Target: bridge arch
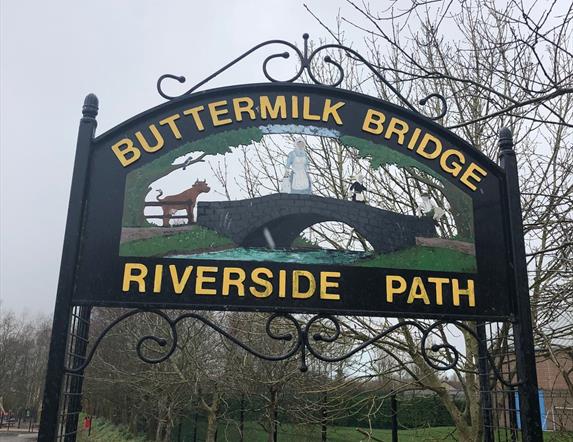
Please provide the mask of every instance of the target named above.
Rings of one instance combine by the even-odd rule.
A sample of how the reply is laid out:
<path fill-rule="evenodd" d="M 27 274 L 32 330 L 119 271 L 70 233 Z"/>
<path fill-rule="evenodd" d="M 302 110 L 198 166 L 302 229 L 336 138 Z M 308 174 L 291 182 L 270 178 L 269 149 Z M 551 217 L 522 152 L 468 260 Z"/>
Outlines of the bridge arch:
<path fill-rule="evenodd" d="M 294 240 L 307 228 L 315 224 L 328 221 L 339 221 L 352 227 L 372 244 L 375 251 L 379 253 L 387 252 L 416 245 L 416 236 L 427 237 L 437 236 L 432 219 L 399 214 L 359 203 L 312 195 L 282 194 L 275 194 L 246 200 L 219 202 L 198 202 L 197 223 L 230 238 L 239 246 L 248 247 L 269 247 L 268 233 L 272 239 L 276 248 L 289 248 Z"/>
<path fill-rule="evenodd" d="M 325 250 L 331 250 L 335 251 L 343 249 L 348 251 L 357 252 L 369 252 L 375 250 L 370 243 L 361 233 L 351 226 L 340 221 L 325 221 L 319 223 L 313 224 L 302 231 L 298 239 L 303 241 L 298 243 L 296 238 L 293 243 L 292 248 L 304 248 L 308 246 Z"/>

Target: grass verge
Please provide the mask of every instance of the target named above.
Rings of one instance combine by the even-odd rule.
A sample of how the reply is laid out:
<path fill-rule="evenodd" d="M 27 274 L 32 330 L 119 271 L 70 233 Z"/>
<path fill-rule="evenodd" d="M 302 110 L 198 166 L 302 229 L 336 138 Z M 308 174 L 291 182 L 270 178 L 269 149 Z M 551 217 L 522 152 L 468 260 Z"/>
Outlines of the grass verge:
<path fill-rule="evenodd" d="M 83 430 L 83 420 L 85 416 L 82 412 L 78 422 L 78 430 L 77 441 L 80 442 L 128 442 L 147 442 L 148 440 L 145 436 L 139 435 L 135 435 L 128 431 L 127 427 L 120 425 L 115 425 L 101 418 L 93 418 L 92 423 L 92 427 L 89 437 L 87 430 Z"/>

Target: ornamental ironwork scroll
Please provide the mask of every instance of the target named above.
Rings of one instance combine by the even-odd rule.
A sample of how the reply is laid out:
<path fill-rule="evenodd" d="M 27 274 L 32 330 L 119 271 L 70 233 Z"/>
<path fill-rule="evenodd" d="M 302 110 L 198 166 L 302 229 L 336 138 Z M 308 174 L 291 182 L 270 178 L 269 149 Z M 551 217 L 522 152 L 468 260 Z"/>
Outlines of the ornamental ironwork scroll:
<path fill-rule="evenodd" d="M 167 102 L 148 110 L 96 137 L 98 101 L 93 93 L 86 97 L 79 131 L 45 389 L 40 440 L 55 440 L 64 375 L 76 376 L 75 386 L 81 389 L 81 376 L 109 331 L 127 319 L 146 312 L 164 320 L 170 335 L 167 339 L 152 333 L 140 337 L 134 347 L 139 358 L 146 363 L 160 363 L 170 358 L 179 346 L 178 324 L 188 320 L 200 322 L 254 356 L 264 360 L 279 361 L 299 356 L 301 370 L 306 372 L 308 354 L 323 362 L 338 362 L 353 356 L 405 326 L 413 328 L 420 336 L 419 353 L 428 366 L 440 371 L 455 369 L 462 354 L 449 342 L 431 343 L 430 336 L 450 324 L 483 343 L 483 339 L 465 321 L 515 321 L 518 383 L 503 378 L 483 344 L 478 347 L 502 384 L 519 388 L 524 430 L 535 439 L 540 433 L 533 344 L 515 157 L 509 130 L 501 136 L 502 169 L 458 136 L 435 122 L 447 113 L 446 99 L 434 92 L 418 102 L 422 106 L 436 99 L 440 112 L 428 118 L 355 49 L 339 44 L 325 44 L 311 50 L 305 33 L 302 48 L 282 39 L 259 43 L 180 95 L 165 92 L 166 81 L 184 83 L 186 78 L 166 73 L 157 80 L 157 91 Z M 286 344 L 282 352 L 274 354 L 260 351 L 204 315 L 199 310 L 270 312 L 264 328 L 269 339 Z M 341 342 L 342 327 L 338 314 L 398 318 L 396 322 L 335 357 L 322 348 Z M 204 85 L 260 49 L 280 47 L 288 49 L 265 57 L 261 70 L 268 83 L 239 85 L 202 91 Z M 340 88 L 345 78 L 344 63 L 333 58 L 332 51 L 362 64 L 399 100 L 402 106 Z M 90 310 L 92 306 L 131 308 L 107 325 L 87 349 Z M 297 63 L 294 75 L 281 81 L 270 73 L 270 64 L 293 55 Z M 73 308 L 81 309 L 82 331 L 71 340 L 72 365 L 64 365 Z M 321 61 L 334 70 L 336 78 L 326 84 L 318 73 Z M 65 428 L 77 428 L 77 400 Z M 161 309 L 184 310 L 175 319 Z M 289 329 L 278 332 L 277 321 L 286 321 Z M 429 326 L 412 318 L 435 320 Z M 149 348 L 164 350 L 150 357 Z M 310 314 L 304 323 L 297 313 Z"/>
<path fill-rule="evenodd" d="M 474 339 L 479 340 L 476 331 L 461 321 L 437 321 L 428 325 L 412 320 L 402 320 L 360 343 L 350 350 L 338 356 L 329 356 L 315 346 L 320 343 L 335 343 L 341 336 L 340 320 L 334 315 L 314 315 L 303 324 L 297 317 L 287 313 L 275 313 L 268 316 L 264 327 L 266 335 L 273 340 L 290 343 L 289 347 L 281 353 L 277 354 L 264 353 L 239 339 L 212 320 L 197 312 L 188 312 L 178 315 L 173 319 L 163 310 L 153 310 L 135 309 L 122 314 L 105 327 L 94 341 L 85 358 L 75 366 L 64 368 L 69 373 L 82 373 L 90 363 L 101 343 L 111 330 L 129 318 L 142 314 L 155 314 L 164 321 L 170 333 L 170 340 L 154 335 L 144 335 L 138 339 L 135 348 L 138 358 L 146 363 L 155 364 L 168 360 L 175 352 L 179 342 L 177 326 L 183 321 L 194 320 L 202 323 L 250 354 L 260 359 L 268 361 L 284 361 L 298 354 L 300 359 L 299 370 L 304 373 L 308 370 L 307 352 L 322 362 L 334 363 L 348 359 L 403 327 L 410 327 L 419 332 L 421 337 L 419 347 L 419 352 L 426 363 L 435 370 L 444 371 L 455 369 L 460 359 L 460 351 L 453 345 L 446 342 L 428 345 L 428 340 L 434 331 L 449 325 L 454 326 L 471 335 Z M 520 383 L 511 383 L 502 376 L 492 355 L 488 351 L 487 356 L 493 372 L 498 380 L 507 387 L 517 387 Z M 161 355 L 154 358 L 144 355 L 145 344 L 154 344 L 161 348 Z M 292 330 L 278 333 L 273 329 L 273 323 L 280 319 L 285 320 Z M 322 328 L 321 331 L 313 332 L 311 328 L 326 320 L 331 326 Z M 448 360 L 444 361 L 429 353 L 447 352 Z"/>
<path fill-rule="evenodd" d="M 371 71 L 373 75 L 393 93 L 405 105 L 414 112 L 420 111 L 386 79 L 381 72 L 357 51 L 347 46 L 339 44 L 328 44 L 322 45 L 309 52 L 309 34 L 305 33 L 303 37 L 303 52 L 294 44 L 285 40 L 275 39 L 259 43 L 239 56 L 180 95 L 173 96 L 168 94 L 164 91 L 164 81 L 170 79 L 182 83 L 186 82 L 186 77 L 169 74 L 165 74 L 159 77 L 157 84 L 157 91 L 162 97 L 170 100 L 191 94 L 216 77 L 260 49 L 269 46 L 285 46 L 295 54 L 298 59 L 299 65 L 297 72 L 291 77 L 283 80 L 274 77 L 269 73 L 268 65 L 272 60 L 280 58 L 289 59 L 291 54 L 287 51 L 270 55 L 265 58 L 262 65 L 263 74 L 271 82 L 282 82 L 291 83 L 300 79 L 305 71 L 313 83 L 323 86 L 336 87 L 341 85 L 345 76 L 345 71 L 341 64 L 328 55 L 324 56 L 323 61 L 335 67 L 338 72 L 338 77 L 331 83 L 323 83 L 314 72 L 313 60 L 318 57 L 320 53 L 331 49 L 340 50 L 347 56 L 359 61 Z M 438 99 L 440 106 L 440 112 L 435 116 L 430 117 L 433 121 L 443 118 L 447 112 L 447 103 L 445 97 L 438 93 L 433 93 L 418 101 L 423 106 L 432 98 Z"/>

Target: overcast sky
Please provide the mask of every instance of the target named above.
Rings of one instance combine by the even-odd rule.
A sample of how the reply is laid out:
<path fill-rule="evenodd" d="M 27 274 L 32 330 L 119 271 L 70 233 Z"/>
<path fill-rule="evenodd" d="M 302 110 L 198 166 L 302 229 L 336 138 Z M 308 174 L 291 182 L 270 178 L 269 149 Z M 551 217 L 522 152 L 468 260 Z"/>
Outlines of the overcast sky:
<path fill-rule="evenodd" d="M 301 0 L 175 1 L 164 2 L 145 0 L 119 1 L 43 1 L 1 0 L 0 143 L 0 309 L 52 314 L 55 298 L 78 125 L 84 96 L 92 91 L 100 98 L 99 134 L 132 116 L 164 101 L 156 92 L 155 82 L 162 73 L 184 74 L 192 85 L 253 45 L 267 39 L 278 38 L 300 43 L 303 32 L 309 32 L 312 38 L 326 38 L 327 34 L 305 9 Z M 253 57 L 207 87 L 264 80 L 260 66 L 264 56 Z M 307 0 L 307 4 L 327 23 L 334 24 L 342 0 Z M 290 72 L 295 67 L 286 65 L 284 69 Z"/>

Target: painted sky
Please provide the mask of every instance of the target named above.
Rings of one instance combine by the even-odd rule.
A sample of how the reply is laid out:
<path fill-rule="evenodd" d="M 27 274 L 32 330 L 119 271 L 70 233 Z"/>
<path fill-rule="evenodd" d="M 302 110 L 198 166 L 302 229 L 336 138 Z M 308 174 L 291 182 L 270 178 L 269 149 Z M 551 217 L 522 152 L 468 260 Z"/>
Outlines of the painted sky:
<path fill-rule="evenodd" d="M 199 81 L 250 47 L 266 39 L 279 38 L 301 44 L 304 31 L 310 33 L 312 39 L 332 40 L 299 0 L 227 0 L 215 2 L 128 0 L 121 1 L 101 0 L 97 2 L 3 0 L 0 4 L 0 254 L 0 308 L 20 312 L 51 314 L 54 306 L 78 125 L 84 96 L 92 91 L 100 98 L 99 134 L 124 120 L 164 101 L 156 92 L 155 83 L 162 73 L 185 75 L 191 84 Z M 266 55 L 262 51 L 204 88 L 264 80 L 260 65 Z M 305 2 L 326 23 L 334 25 L 340 6 L 350 18 L 356 13 L 342 0 L 310 0 Z M 295 68 L 291 61 L 273 70 L 276 75 L 292 73 Z M 348 32 L 345 36 L 359 48 L 361 36 Z"/>

